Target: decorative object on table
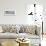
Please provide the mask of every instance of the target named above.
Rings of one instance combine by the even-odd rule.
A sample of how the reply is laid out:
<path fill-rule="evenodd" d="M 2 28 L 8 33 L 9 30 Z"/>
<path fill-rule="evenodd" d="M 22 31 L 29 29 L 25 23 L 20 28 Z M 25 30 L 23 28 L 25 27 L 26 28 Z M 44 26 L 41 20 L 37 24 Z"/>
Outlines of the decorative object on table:
<path fill-rule="evenodd" d="M 30 46 L 31 44 L 30 39 L 26 38 L 27 39 L 21 38 L 17 38 L 19 39 L 15 39 L 18 41 L 19 45 L 20 46 Z"/>
<path fill-rule="evenodd" d="M 30 40 L 26 39 L 28 40 L 24 39 L 27 41 L 22 41 L 20 42 L 20 46 L 31 46 Z"/>

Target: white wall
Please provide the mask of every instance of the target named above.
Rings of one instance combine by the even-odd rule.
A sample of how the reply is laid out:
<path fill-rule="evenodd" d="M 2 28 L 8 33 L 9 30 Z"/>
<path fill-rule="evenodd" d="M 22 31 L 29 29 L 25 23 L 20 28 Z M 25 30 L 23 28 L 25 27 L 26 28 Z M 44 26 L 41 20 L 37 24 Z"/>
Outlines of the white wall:
<path fill-rule="evenodd" d="M 1 0 L 0 1 L 0 24 L 13 24 L 18 23 L 16 24 L 20 23 L 19 24 L 25 23 L 25 16 L 24 11 L 25 9 L 24 5 L 25 1 L 23 0 L 3 0 L 5 1 Z M 4 16 L 4 10 L 10 10 L 8 9 L 16 10 L 16 16 Z"/>
<path fill-rule="evenodd" d="M 27 15 L 25 13 L 25 9 L 27 4 L 31 4 L 34 3 L 35 0 L 0 0 L 0 24 L 26 24 L 27 19 Z M 6 10 L 9 9 L 16 10 L 16 16 L 4 16 L 4 12 L 2 11 Z M 46 5 L 45 2 L 46 4 L 46 0 L 39 0 L 40 3 L 44 5 Z M 42 2 L 41 3 L 41 1 L 42 1 Z"/>

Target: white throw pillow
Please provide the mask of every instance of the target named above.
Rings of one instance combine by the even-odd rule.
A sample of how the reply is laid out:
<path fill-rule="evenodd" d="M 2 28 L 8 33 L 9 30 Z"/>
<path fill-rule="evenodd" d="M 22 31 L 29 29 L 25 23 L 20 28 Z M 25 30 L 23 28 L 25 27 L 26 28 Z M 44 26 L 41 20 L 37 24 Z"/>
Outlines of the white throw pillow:
<path fill-rule="evenodd" d="M 0 33 L 3 32 L 2 26 L 0 26 Z"/>

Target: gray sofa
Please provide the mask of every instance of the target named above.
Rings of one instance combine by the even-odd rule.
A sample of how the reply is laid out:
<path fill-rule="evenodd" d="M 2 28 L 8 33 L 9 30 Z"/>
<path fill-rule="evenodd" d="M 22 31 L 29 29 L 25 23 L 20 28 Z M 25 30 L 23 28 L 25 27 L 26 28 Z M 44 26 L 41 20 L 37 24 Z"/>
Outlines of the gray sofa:
<path fill-rule="evenodd" d="M 34 25 L 29 25 L 25 24 L 27 25 L 21 24 L 14 24 L 16 25 L 10 24 L 0 24 L 0 38 L 18 38 L 22 37 L 31 38 L 39 38 L 40 34 L 40 26 Z"/>

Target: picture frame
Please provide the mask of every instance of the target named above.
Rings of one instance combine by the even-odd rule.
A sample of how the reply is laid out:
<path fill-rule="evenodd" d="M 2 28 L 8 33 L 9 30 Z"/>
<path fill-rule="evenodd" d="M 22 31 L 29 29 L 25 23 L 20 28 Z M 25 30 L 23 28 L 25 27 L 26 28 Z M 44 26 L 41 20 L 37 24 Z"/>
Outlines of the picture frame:
<path fill-rule="evenodd" d="M 7 16 L 15 16 L 16 15 L 15 11 L 4 11 L 4 15 Z"/>

